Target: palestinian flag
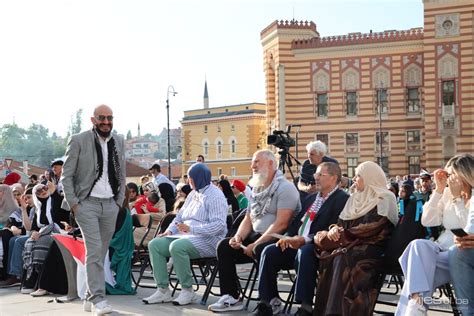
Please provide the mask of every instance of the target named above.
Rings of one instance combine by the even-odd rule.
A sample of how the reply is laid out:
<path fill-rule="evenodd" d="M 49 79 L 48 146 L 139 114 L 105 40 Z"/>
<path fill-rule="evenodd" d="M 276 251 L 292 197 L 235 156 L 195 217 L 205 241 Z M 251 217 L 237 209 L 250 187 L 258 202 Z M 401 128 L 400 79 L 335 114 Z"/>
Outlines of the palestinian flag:
<path fill-rule="evenodd" d="M 70 235 L 53 234 L 53 238 L 61 252 L 64 262 L 66 268 L 68 284 L 68 299 L 74 299 L 78 297 L 84 300 L 87 286 L 86 285 L 86 271 L 85 266 L 86 252 L 84 242 L 81 238 L 75 239 Z M 115 281 L 110 268 L 110 261 L 107 253 L 104 263 L 105 281 L 112 286 L 115 286 Z"/>

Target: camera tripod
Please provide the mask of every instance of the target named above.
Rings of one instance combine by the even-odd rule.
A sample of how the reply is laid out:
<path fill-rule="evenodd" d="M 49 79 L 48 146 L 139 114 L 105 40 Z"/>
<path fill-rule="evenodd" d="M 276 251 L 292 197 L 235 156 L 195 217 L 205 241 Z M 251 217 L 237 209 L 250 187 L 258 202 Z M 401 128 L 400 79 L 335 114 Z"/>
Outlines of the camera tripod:
<path fill-rule="evenodd" d="M 294 164 L 292 163 L 294 162 L 299 166 L 301 166 L 301 163 L 290 153 L 288 148 L 281 148 L 278 152 L 280 156 L 279 163 L 279 170 L 281 170 L 285 175 L 285 166 L 289 171 L 293 181 L 294 184 L 295 182 L 295 177 L 291 168 Z"/>

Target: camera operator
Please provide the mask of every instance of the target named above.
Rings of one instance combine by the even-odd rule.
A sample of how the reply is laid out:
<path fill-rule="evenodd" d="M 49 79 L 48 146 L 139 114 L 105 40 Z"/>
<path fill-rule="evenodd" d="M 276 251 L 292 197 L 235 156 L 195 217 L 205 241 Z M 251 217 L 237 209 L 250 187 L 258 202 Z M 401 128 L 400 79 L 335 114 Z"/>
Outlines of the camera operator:
<path fill-rule="evenodd" d="M 308 156 L 308 159 L 304 161 L 303 165 L 301 169 L 300 178 L 304 179 L 308 175 L 313 176 L 319 164 L 323 162 L 332 162 L 338 164 L 338 161 L 333 158 L 326 156 L 327 150 L 327 145 L 318 140 L 307 144 L 306 148 Z"/>
<path fill-rule="evenodd" d="M 300 200 L 303 201 L 306 196 L 310 195 L 319 191 L 320 189 L 318 185 L 316 183 L 313 175 L 314 174 L 301 172 L 300 177 L 299 176 L 297 187 L 300 194 Z"/>

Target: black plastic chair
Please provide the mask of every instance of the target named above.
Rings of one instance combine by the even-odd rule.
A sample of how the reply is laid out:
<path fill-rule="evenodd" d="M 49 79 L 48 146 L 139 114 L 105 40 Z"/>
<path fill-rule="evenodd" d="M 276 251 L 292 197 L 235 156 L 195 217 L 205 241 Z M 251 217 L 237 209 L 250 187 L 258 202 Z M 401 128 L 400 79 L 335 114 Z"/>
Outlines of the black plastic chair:
<path fill-rule="evenodd" d="M 142 285 L 140 282 L 144 277 L 145 270 L 149 267 L 151 268 L 149 255 L 148 248 L 143 245 L 144 241 L 150 232 L 152 223 L 152 218 L 150 214 L 150 219 L 148 227 L 148 230 L 140 242 L 141 246 L 137 252 L 135 261 L 132 260 L 132 264 L 137 261 L 140 262 L 138 273 L 138 276 L 136 280 L 132 273 L 132 279 L 135 284 L 135 291 L 139 286 L 146 288 L 153 288 L 157 286 Z M 154 238 L 159 234 L 165 231 L 176 215 L 171 213 L 165 215 L 165 217 L 161 220 L 154 233 L 153 238 Z M 137 267 L 132 265 L 132 272 L 134 267 Z"/>

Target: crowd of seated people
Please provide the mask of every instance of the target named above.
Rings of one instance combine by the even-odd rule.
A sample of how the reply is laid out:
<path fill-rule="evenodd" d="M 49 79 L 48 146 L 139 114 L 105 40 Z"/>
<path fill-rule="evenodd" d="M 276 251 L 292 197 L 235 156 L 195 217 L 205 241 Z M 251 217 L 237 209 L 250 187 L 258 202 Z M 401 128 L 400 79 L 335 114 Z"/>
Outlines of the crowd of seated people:
<path fill-rule="evenodd" d="M 443 169 L 438 169 L 431 174 L 423 170 L 414 180 L 408 176 L 389 179 L 375 162 L 367 161 L 356 167 L 354 179 L 344 178 L 337 161 L 325 156 L 318 146 L 309 146 L 304 174 L 313 191 L 301 194 L 279 169 L 275 155 L 270 150 L 259 150 L 252 156 L 252 177 L 248 184 L 253 189 L 249 199 L 244 195 L 248 185 L 240 179 L 221 178 L 213 183 L 211 172 L 204 161 L 198 161 L 189 168 L 185 181 L 174 186 L 163 180 L 163 176 L 154 165 L 153 174 L 142 177 L 140 185 L 128 182 L 127 198 L 120 211 L 109 255 L 112 270 L 118 285 L 107 287 L 107 294 L 135 294 L 131 281 L 132 254 L 152 220 L 151 228 L 144 245 L 148 248 L 157 289 L 152 295 L 140 299 L 147 305 L 170 302 L 179 306 L 193 303 L 198 298 L 193 289 L 191 259 L 216 257 L 219 279 L 220 297 L 207 308 L 213 312 L 240 311 L 244 306 L 237 264 L 248 263 L 258 266 L 258 302 L 251 315 L 269 316 L 281 313 L 283 304 L 278 288 L 277 279 L 279 270 L 295 270 L 295 301 L 299 306 L 295 315 L 372 315 L 379 291 L 378 284 L 380 267 L 388 263 L 403 272 L 405 279 L 395 315 L 427 315 L 429 298 L 436 288 L 446 283 L 452 283 L 455 289 L 457 307 L 463 315 L 474 315 L 474 292 L 472 279 L 465 277 L 474 273 L 474 218 L 473 185 L 474 157 L 469 154 L 460 154 L 451 158 Z M 66 234 L 70 229 L 69 214 L 60 207 L 62 197 L 55 184 L 49 183 L 24 186 L 17 184 L 1 184 L 0 189 L 1 287 L 21 285 L 21 292 L 35 296 L 47 295 L 55 289 L 42 288 L 41 278 L 48 273 L 44 266 L 53 239 L 51 234 Z M 227 237 L 227 217 L 243 210 L 242 219 L 231 236 Z M 171 264 L 182 288 L 174 298 L 170 288 L 169 270 Z M 170 213 L 175 216 L 168 227 L 160 227 L 162 219 Z"/>

